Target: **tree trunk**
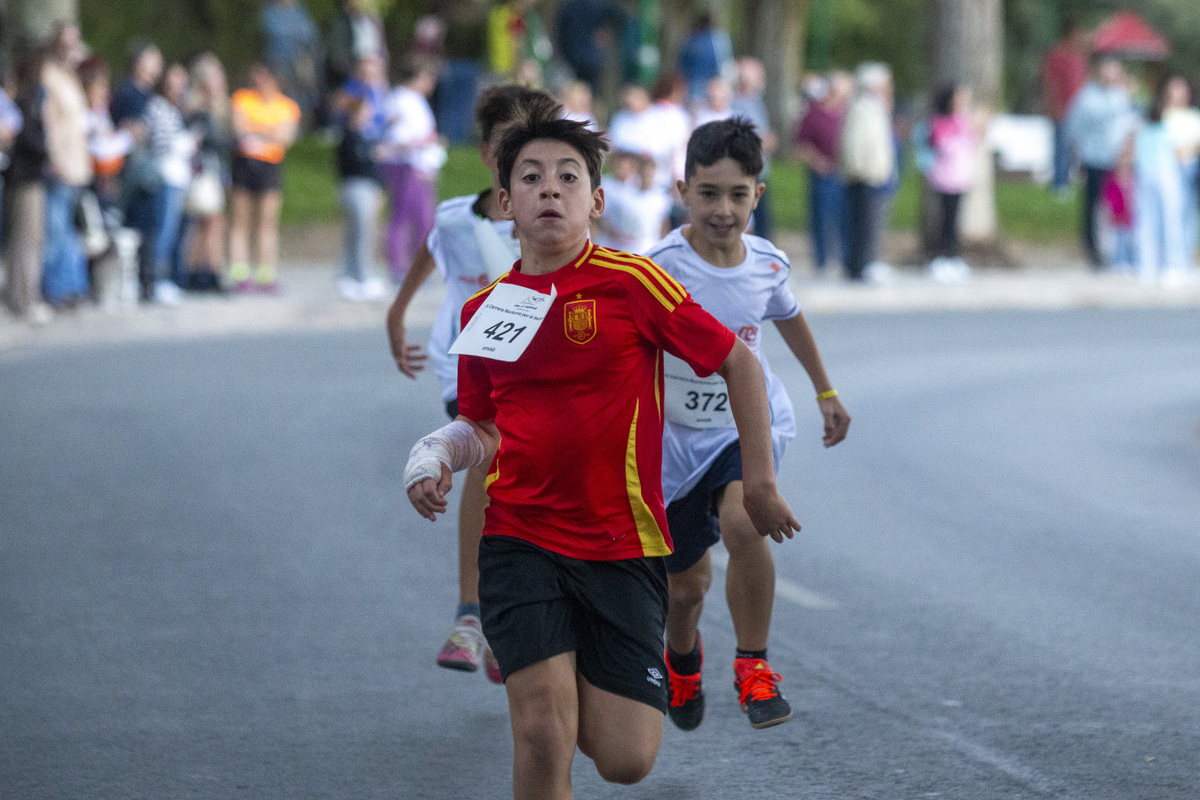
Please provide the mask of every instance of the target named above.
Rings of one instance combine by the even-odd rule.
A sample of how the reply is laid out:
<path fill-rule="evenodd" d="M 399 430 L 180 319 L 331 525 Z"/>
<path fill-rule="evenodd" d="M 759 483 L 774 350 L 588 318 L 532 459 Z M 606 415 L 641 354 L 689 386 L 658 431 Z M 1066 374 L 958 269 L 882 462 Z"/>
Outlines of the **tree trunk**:
<path fill-rule="evenodd" d="M 984 125 L 1001 101 L 1003 54 L 1002 0 L 935 0 L 932 91 L 950 81 L 970 87 L 974 93 L 978 115 Z M 960 218 L 960 232 L 965 243 L 976 249 L 994 249 L 1000 237 L 995 201 L 994 164 L 987 147 L 980 147 L 975 182 L 963 200 Z M 937 222 L 924 219 L 921 228 L 925 252 L 931 252 L 931 234 L 937 230 Z M 931 211 L 936 214 L 936 206 L 924 201 L 922 205 L 923 217 Z"/>
<path fill-rule="evenodd" d="M 764 99 L 772 126 L 778 132 L 786 131 L 795 121 L 799 111 L 796 92 L 802 60 L 802 39 L 803 21 L 808 5 L 808 0 L 748 0 L 744 6 L 749 48 L 749 54 L 759 58 L 764 64 L 767 79 Z"/>
<path fill-rule="evenodd" d="M 63 22 L 78 23 L 78 0 L 8 0 L 8 17 L 6 26 L 11 43 L 18 47 L 27 47 L 31 45 L 45 42 L 56 24 Z"/>

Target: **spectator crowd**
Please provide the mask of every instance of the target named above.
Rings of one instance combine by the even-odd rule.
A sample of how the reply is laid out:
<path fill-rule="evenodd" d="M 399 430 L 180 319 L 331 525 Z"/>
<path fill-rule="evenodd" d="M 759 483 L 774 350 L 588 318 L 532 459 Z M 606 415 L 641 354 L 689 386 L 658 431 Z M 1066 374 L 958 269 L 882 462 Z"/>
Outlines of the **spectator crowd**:
<path fill-rule="evenodd" d="M 472 139 L 471 108 L 486 83 L 515 82 L 555 90 L 568 116 L 607 129 L 613 150 L 604 179 L 608 207 L 592 234 L 600 244 L 641 253 L 685 219 L 678 192 L 688 138 L 698 125 L 739 115 L 751 121 L 764 140 L 764 181 L 779 143 L 766 116 L 764 65 L 752 57 L 735 58 L 729 38 L 707 14 L 699 16 L 679 48 L 677 63 L 647 87 L 638 81 L 636 21 L 611 0 L 566 0 L 559 7 L 554 41 L 534 0 L 480 4 L 457 1 L 415 23 L 410 51 L 393 58 L 382 19 L 361 0 L 345 0 L 323 32 L 300 0 L 270 0 L 258 17 L 264 50 L 234 92 L 222 62 L 211 52 L 170 64 L 150 42 L 130 46 L 128 72 L 117 81 L 109 64 L 89 51 L 75 25 L 59 24 L 47 44 L 22 56 L 0 96 L 0 163 L 3 169 L 4 301 L 14 314 L 38 324 L 99 295 L 122 233 L 136 232 L 136 282 L 143 302 L 177 305 L 185 292 L 276 292 L 283 158 L 302 129 L 326 131 L 333 140 L 344 238 L 336 289 L 350 301 L 380 300 L 401 282 L 434 223 L 438 175 L 447 158 L 447 145 Z M 1082 189 L 1081 238 L 1090 263 L 1167 285 L 1191 282 L 1200 229 L 1200 119 L 1187 80 L 1171 75 L 1145 103 L 1119 60 L 1089 54 L 1086 31 L 1072 25 L 1045 59 L 1042 98 L 1054 128 L 1053 192 L 1070 200 L 1076 168 Z M 887 282 L 894 272 L 879 253 L 905 163 L 915 163 L 927 185 L 937 219 L 928 271 L 933 279 L 953 284 L 970 278 L 959 239 L 963 202 L 978 174 L 987 125 L 965 85 L 937 86 L 919 123 L 898 123 L 891 72 L 883 63 L 864 63 L 854 71 L 806 76 L 802 87 L 803 109 L 789 149 L 807 168 L 813 262 L 820 273 L 839 261 L 850 281 Z M 753 214 L 753 232 L 770 238 L 772 195 L 766 191 Z M 384 202 L 383 270 L 374 263 Z"/>

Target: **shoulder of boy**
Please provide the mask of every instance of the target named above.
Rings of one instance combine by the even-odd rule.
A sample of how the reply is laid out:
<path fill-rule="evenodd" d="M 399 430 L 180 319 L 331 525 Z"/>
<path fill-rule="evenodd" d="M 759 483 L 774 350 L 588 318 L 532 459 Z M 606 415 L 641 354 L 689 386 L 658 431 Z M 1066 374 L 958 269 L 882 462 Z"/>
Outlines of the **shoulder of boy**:
<path fill-rule="evenodd" d="M 781 274 L 786 278 L 791 268 L 789 257 L 783 251 L 767 239 L 753 235 L 746 235 L 747 247 L 758 257 L 759 261 L 767 265 L 771 272 Z"/>

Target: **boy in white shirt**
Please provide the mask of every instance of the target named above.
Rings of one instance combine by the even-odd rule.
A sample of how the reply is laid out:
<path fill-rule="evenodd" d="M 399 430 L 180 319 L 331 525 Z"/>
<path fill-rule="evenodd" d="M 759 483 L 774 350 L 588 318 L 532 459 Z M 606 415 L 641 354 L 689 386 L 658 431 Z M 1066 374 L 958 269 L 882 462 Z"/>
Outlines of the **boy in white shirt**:
<path fill-rule="evenodd" d="M 436 267 L 446 285 L 446 293 L 431 330 L 428 357 L 439 380 L 447 414 L 453 420 L 457 415 L 458 356 L 448 352 L 458 334 L 461 308 L 468 298 L 506 273 L 521 255 L 512 220 L 503 218 L 497 200 L 498 180 L 494 150 L 509 126 L 534 108 L 556 106 L 556 101 L 544 92 L 513 85 L 492 87 L 481 96 L 474 111 L 481 135 L 480 156 L 492 174 L 492 186 L 480 193 L 448 199 L 437 206 L 434 226 L 419 251 L 386 317 L 392 354 L 401 372 L 414 379 L 428 358 L 417 344 L 407 344 L 404 316 L 416 293 Z M 436 663 L 446 668 L 474 672 L 483 662 L 488 679 L 500 684 L 500 672 L 481 630 L 478 590 L 478 555 L 486 498 L 485 489 L 486 465 L 466 471 L 459 515 L 459 567 L 460 597 L 451 634 L 439 652 Z"/>
<path fill-rule="evenodd" d="M 666 627 L 671 719 L 681 729 L 692 730 L 703 720 L 704 698 L 701 686 L 702 649 L 698 628 L 704 597 L 713 579 L 709 548 L 722 538 L 730 555 L 725 589 L 737 640 L 735 689 L 753 727 L 762 729 L 791 719 L 791 708 L 778 690 L 780 676 L 769 667 L 766 650 L 774 593 L 774 567 L 768 541 L 754 530 L 742 505 L 742 468 L 737 433 L 728 414 L 727 390 L 720 380 L 701 379 L 679 362 L 668 360 L 666 367 L 666 419 L 663 450 L 663 491 L 676 552 L 667 557 L 670 601 Z M 830 447 L 845 439 L 850 420 L 825 372 L 815 342 L 787 282 L 790 266 L 785 255 L 764 239 L 743 233 L 764 186 L 758 179 L 763 164 L 761 142 L 752 125 L 741 117 L 702 125 L 692 135 L 688 145 L 685 177 L 677 187 L 691 214 L 692 224 L 673 231 L 646 254 L 678 280 L 702 306 L 738 335 L 760 359 L 766 378 L 772 419 L 772 436 L 776 469 L 787 442 L 795 435 L 793 408 L 781 381 L 771 372 L 761 345 L 762 322 L 772 321 L 813 382 L 824 423 L 824 445 Z"/>

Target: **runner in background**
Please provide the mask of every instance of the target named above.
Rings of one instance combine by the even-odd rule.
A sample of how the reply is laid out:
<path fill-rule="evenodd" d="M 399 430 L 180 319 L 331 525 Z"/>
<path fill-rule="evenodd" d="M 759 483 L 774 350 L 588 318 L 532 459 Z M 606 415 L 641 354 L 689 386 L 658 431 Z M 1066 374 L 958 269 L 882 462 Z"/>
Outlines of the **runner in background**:
<path fill-rule="evenodd" d="M 495 149 L 508 126 L 522 114 L 537 106 L 555 106 L 555 101 L 543 92 L 512 85 L 492 87 L 481 96 L 474 112 L 481 137 L 480 158 L 492 173 L 492 185 L 478 194 L 451 198 L 438 205 L 433 228 L 419 250 L 387 315 L 387 325 L 392 353 L 400 371 L 412 379 L 423 369 L 426 358 L 419 345 L 407 343 L 405 315 L 416 293 L 436 268 L 446 287 L 446 295 L 440 307 L 428 343 L 429 357 L 440 383 L 443 403 L 451 420 L 457 416 L 458 357 L 448 352 L 459 331 L 459 316 L 466 299 L 507 272 L 521 255 L 511 219 L 503 219 L 496 197 L 500 185 L 496 170 Z M 489 679 L 500 683 L 500 672 L 481 630 L 478 590 L 478 555 L 486 497 L 484 488 L 485 466 L 469 469 L 464 481 L 459 516 L 459 599 L 453 628 L 436 659 L 441 667 L 474 672 L 484 662 Z"/>

